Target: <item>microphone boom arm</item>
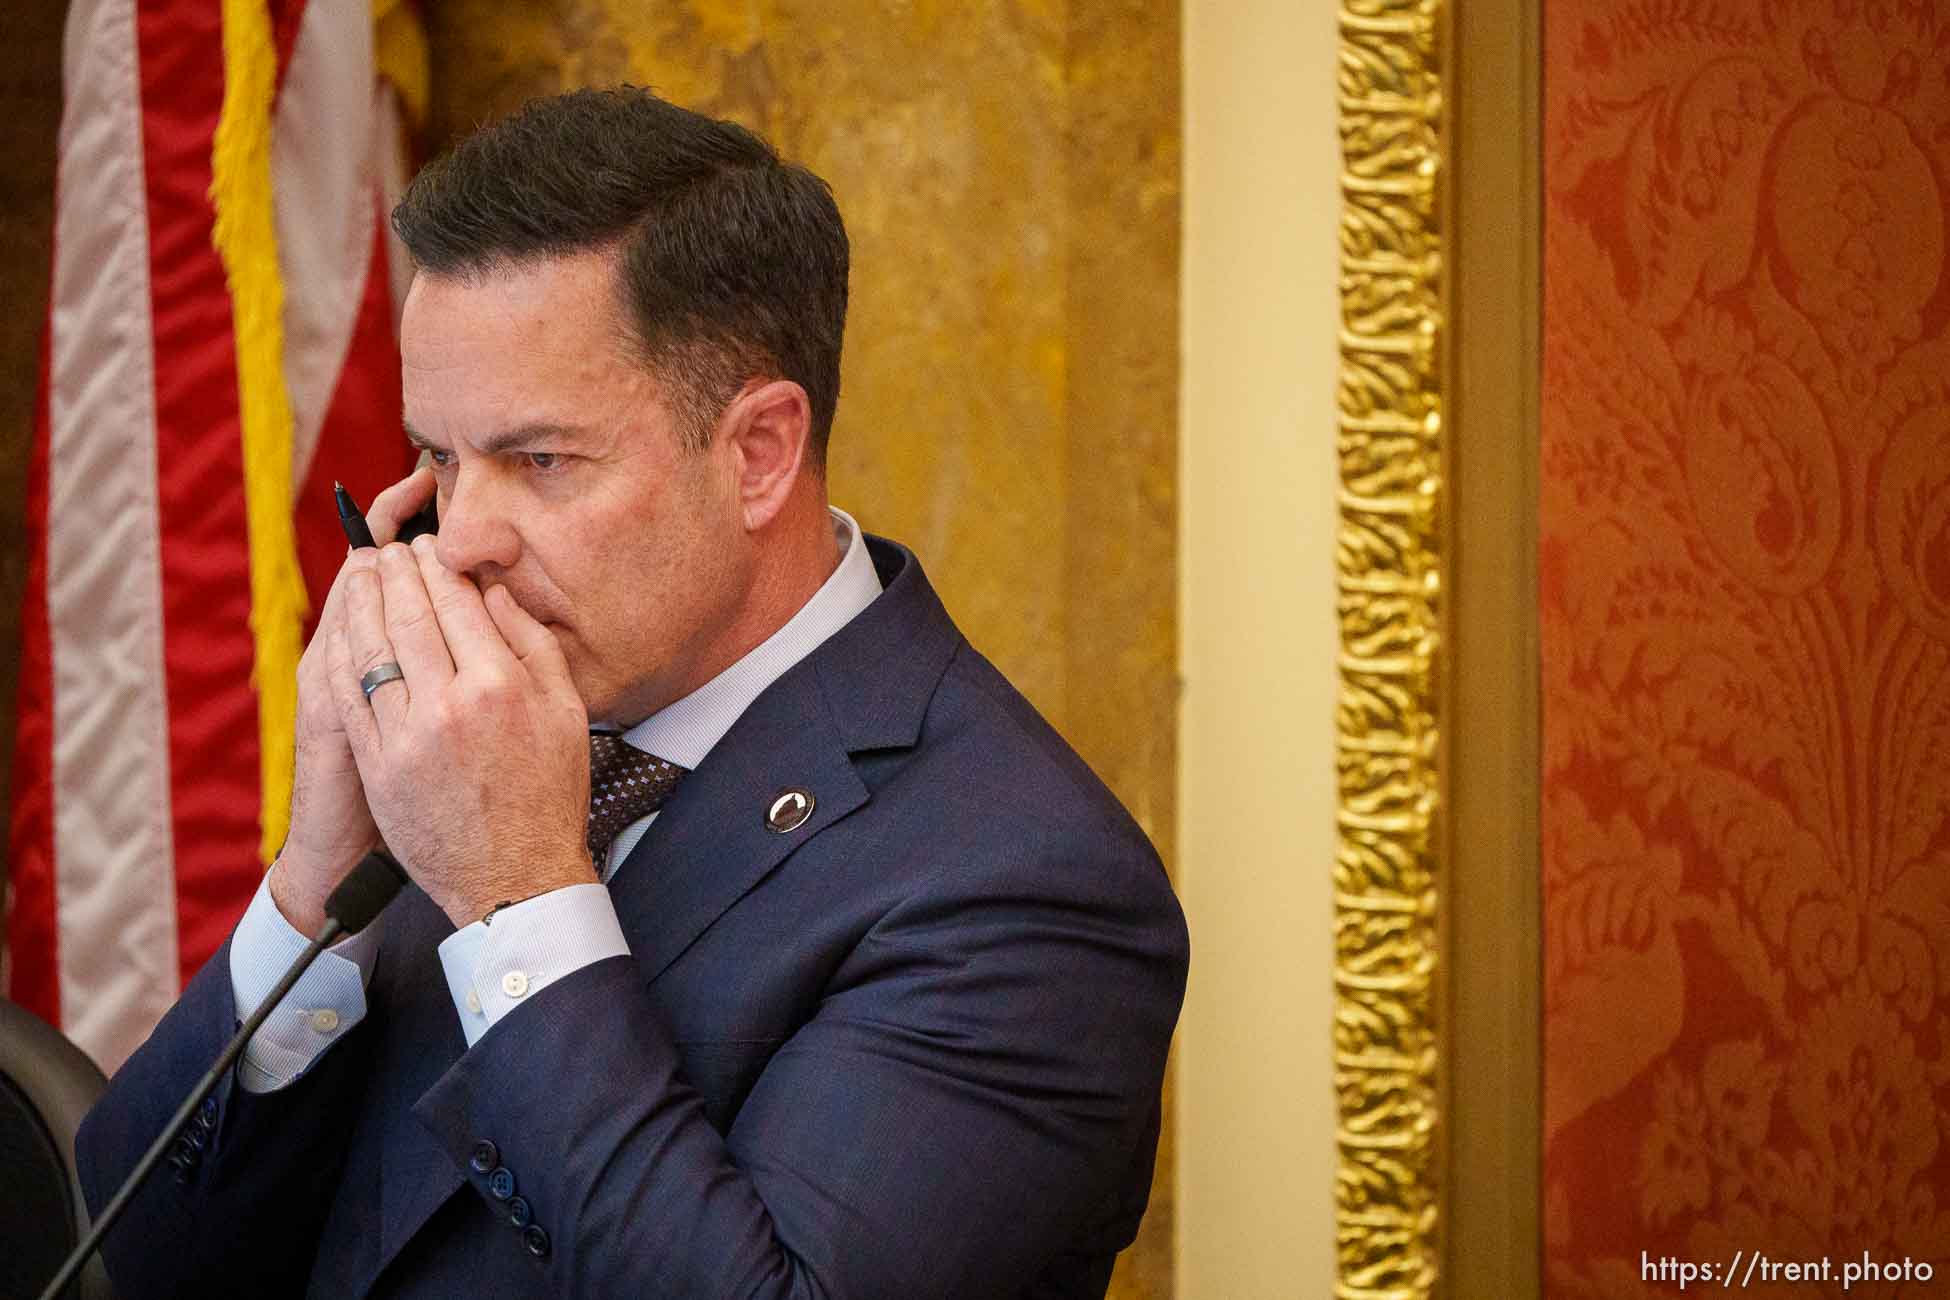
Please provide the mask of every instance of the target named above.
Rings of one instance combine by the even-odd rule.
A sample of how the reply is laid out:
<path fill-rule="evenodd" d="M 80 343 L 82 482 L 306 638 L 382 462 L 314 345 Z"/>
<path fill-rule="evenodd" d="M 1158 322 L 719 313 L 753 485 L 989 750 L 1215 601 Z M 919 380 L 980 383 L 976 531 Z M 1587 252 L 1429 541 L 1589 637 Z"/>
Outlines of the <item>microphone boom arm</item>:
<path fill-rule="evenodd" d="M 78 1273 L 202 1103 L 236 1061 L 251 1038 L 322 951 L 343 935 L 362 930 L 406 882 L 405 873 L 387 853 L 378 850 L 365 856 L 333 892 L 326 904 L 328 919 L 266 997 L 252 1013 L 170 1120 L 44 1291 L 39 1300 L 56 1300 Z"/>

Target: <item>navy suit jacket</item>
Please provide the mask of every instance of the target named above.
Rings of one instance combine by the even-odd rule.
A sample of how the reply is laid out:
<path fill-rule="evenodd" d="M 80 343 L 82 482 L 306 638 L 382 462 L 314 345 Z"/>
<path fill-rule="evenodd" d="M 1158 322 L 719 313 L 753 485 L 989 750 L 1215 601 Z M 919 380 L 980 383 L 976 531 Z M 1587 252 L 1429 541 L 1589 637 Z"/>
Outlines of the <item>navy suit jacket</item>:
<path fill-rule="evenodd" d="M 1101 1297 L 1117 1251 L 1133 1239 L 1150 1187 L 1166 1053 L 1182 998 L 1188 956 L 1183 917 L 1152 847 L 1112 794 L 954 627 L 909 551 L 869 538 L 885 590 L 869 607 L 764 692 L 684 783 L 614 878 L 613 896 L 632 955 L 598 962 L 534 994 L 467 1050 L 435 950 L 452 923 L 415 887 L 390 906 L 362 1021 L 288 1089 L 252 1096 L 229 1080 L 106 1242 L 108 1264 L 125 1300 L 168 1295 L 783 1297 Z M 97 1211 L 236 1027 L 226 947 L 204 968 L 81 1127 L 77 1153 Z M 766 809 L 787 786 L 813 792 L 812 816 L 789 834 L 767 829 Z"/>

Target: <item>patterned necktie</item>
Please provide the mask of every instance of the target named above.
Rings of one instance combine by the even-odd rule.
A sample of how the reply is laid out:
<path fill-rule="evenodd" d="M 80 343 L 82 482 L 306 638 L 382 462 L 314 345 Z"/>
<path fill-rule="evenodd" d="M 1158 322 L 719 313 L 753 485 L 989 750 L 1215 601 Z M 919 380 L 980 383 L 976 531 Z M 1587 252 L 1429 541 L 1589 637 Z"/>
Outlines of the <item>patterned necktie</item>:
<path fill-rule="evenodd" d="M 599 875 L 607 878 L 606 859 L 613 840 L 625 827 L 657 810 L 670 796 L 687 770 L 633 747 L 613 732 L 591 732 L 591 783 L 587 843 Z"/>

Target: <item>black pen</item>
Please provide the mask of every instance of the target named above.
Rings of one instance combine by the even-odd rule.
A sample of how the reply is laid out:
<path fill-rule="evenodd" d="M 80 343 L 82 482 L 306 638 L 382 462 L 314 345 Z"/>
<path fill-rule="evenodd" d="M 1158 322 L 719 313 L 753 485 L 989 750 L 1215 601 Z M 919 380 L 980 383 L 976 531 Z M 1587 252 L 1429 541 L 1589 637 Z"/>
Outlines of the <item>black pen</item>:
<path fill-rule="evenodd" d="M 341 524 L 350 545 L 354 548 L 372 548 L 376 546 L 365 518 L 341 484 L 334 481 L 334 496 Z"/>

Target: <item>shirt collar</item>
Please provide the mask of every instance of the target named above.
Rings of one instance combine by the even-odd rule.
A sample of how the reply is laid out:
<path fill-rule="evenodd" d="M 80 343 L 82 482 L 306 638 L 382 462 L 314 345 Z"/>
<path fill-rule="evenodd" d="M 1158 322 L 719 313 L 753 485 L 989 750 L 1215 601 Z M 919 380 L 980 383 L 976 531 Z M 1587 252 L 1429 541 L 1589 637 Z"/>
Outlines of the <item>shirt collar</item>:
<path fill-rule="evenodd" d="M 761 692 L 869 605 L 883 590 L 858 524 L 845 511 L 829 506 L 835 541 L 843 550 L 842 561 L 812 597 L 777 631 L 706 684 L 625 731 L 624 738 L 630 745 L 688 769 L 695 769 Z"/>

